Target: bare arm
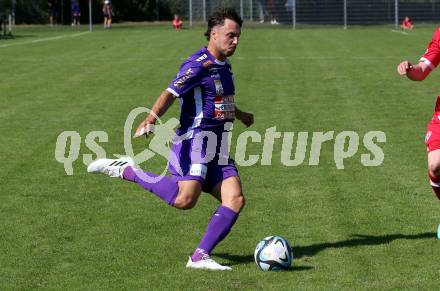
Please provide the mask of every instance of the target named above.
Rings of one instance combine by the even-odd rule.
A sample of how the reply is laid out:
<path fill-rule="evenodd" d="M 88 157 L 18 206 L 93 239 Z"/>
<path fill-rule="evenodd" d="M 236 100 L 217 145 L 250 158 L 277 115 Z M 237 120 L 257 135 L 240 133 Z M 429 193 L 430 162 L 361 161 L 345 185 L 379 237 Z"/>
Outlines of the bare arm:
<path fill-rule="evenodd" d="M 398 65 L 397 70 L 398 74 L 401 75 L 406 75 L 410 80 L 417 81 L 421 81 L 425 79 L 429 74 L 432 70 L 427 64 L 423 62 L 419 62 L 417 65 L 413 65 L 408 61 L 403 61 Z"/>
<path fill-rule="evenodd" d="M 238 120 L 239 120 L 247 127 L 251 126 L 254 122 L 254 118 L 253 114 L 247 112 L 241 111 L 236 105 L 235 107 L 235 115 Z"/>
<path fill-rule="evenodd" d="M 158 98 L 151 109 L 151 113 L 141 123 L 137 128 L 135 136 L 140 136 L 140 135 L 152 133 L 154 130 L 154 125 L 156 122 L 157 118 L 161 117 L 168 109 L 173 103 L 175 99 L 174 95 L 165 89 Z"/>

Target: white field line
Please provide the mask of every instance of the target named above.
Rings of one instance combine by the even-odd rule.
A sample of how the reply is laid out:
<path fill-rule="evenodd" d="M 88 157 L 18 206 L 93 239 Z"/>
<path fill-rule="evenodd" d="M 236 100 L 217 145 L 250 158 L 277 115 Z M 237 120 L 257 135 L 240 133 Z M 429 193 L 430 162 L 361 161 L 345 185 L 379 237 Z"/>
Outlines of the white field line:
<path fill-rule="evenodd" d="M 393 32 L 400 33 L 406 35 L 408 35 L 408 33 L 404 31 L 396 30 L 392 29 L 394 30 L 390 30 Z"/>
<path fill-rule="evenodd" d="M 342 58 L 346 59 L 372 61 L 391 60 L 396 60 L 396 56 L 390 56 L 386 55 L 382 56 L 345 56 L 341 55 L 339 56 L 307 57 L 308 56 L 286 57 L 281 57 L 261 56 L 256 58 L 236 57 L 231 57 L 232 62 L 236 61 L 240 62 L 245 60 L 246 62 L 255 60 L 272 62 L 274 63 L 278 63 L 282 61 L 295 60 L 337 60 Z M 121 60 L 112 60 L 112 63 L 116 64 L 131 63 L 143 63 L 168 62 L 172 61 L 181 62 L 187 59 L 185 58 L 156 58 L 152 59 L 144 58 L 125 58 Z M 44 61 L 42 60 L 29 57 L 21 57 L 13 60 L 13 62 L 18 63 L 38 63 Z M 76 59 L 76 63 L 81 62 L 100 61 L 99 56 L 97 59 L 96 57 L 92 58 L 84 57 L 86 58 Z M 421 56 L 412 57 L 416 59 Z M 106 59 L 102 59 L 102 61 L 106 61 Z"/>
<path fill-rule="evenodd" d="M 70 37 L 75 37 L 83 35 L 89 33 L 89 31 L 73 34 L 69 34 L 61 35 L 54 37 L 45 38 L 28 41 L 21 42 L 9 44 L 6 44 L 0 45 L 0 48 L 2 48 L 19 45 L 23 45 L 36 43 L 48 41 L 57 40 Z M 284 60 L 287 58 L 283 57 L 257 57 L 257 59 L 264 60 Z M 409 35 L 406 32 L 392 29 L 392 32 L 400 33 L 405 35 Z M 243 59 L 245 58 L 239 57 L 234 57 L 237 59 Z"/>
<path fill-rule="evenodd" d="M 75 37 L 80 36 L 91 32 L 88 31 L 83 32 L 74 34 L 69 34 L 61 35 L 53 37 L 44 38 L 27 41 L 14 43 L 8 44 L 0 45 L 0 48 L 2 48 L 19 45 L 23 45 L 36 43 L 48 41 L 59 40 L 59 39 Z"/>
<path fill-rule="evenodd" d="M 254 59 L 261 60 L 286 60 L 287 58 L 288 57 L 280 56 L 258 56 Z M 231 59 L 242 60 L 246 60 L 251 58 L 248 58 L 240 56 L 235 56 L 237 57 L 231 57 Z"/>

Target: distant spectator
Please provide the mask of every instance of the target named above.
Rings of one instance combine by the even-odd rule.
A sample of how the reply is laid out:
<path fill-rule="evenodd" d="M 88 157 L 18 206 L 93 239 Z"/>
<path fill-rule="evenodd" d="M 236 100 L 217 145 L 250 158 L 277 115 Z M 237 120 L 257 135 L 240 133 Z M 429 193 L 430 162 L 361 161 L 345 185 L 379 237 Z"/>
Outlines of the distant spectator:
<path fill-rule="evenodd" d="M 80 9 L 79 2 L 78 0 L 71 0 L 71 4 L 72 22 L 72 26 L 79 25 L 80 25 L 80 19 L 81 13 Z"/>
<path fill-rule="evenodd" d="M 286 9 L 287 12 L 291 13 L 293 12 L 294 0 L 287 0 L 284 5 Z"/>
<path fill-rule="evenodd" d="M 49 16 L 49 23 L 52 27 L 55 24 L 57 24 L 58 12 L 58 0 L 48 0 Z"/>
<path fill-rule="evenodd" d="M 178 30 L 181 29 L 182 29 L 183 23 L 183 22 L 180 17 L 176 14 L 175 13 L 174 18 L 172 22 L 173 28 Z"/>
<path fill-rule="evenodd" d="M 265 10 L 264 0 L 258 0 L 258 5 L 259 17 L 259 21 L 260 23 L 264 23 L 264 8 Z"/>
<path fill-rule="evenodd" d="M 279 23 L 277 19 L 278 17 L 278 13 L 277 0 L 268 0 L 267 2 L 271 18 L 271 24 L 279 24 Z"/>
<path fill-rule="evenodd" d="M 402 22 L 401 27 L 401 28 L 405 30 L 409 30 L 413 29 L 413 24 L 411 20 L 407 15 Z"/>
<path fill-rule="evenodd" d="M 104 3 L 102 11 L 103 11 L 104 19 L 104 29 L 111 29 L 113 10 L 112 5 L 109 0 L 105 0 Z"/>

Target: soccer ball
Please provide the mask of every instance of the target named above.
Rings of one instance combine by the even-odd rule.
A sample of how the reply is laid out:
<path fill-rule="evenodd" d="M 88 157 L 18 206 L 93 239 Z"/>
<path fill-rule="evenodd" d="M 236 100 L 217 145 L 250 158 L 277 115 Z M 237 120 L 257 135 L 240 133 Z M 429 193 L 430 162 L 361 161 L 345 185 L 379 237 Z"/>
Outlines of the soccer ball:
<path fill-rule="evenodd" d="M 292 255 L 291 248 L 289 244 L 285 239 L 280 236 L 269 236 L 260 241 L 257 245 L 254 254 L 255 261 L 257 265 L 261 270 L 266 271 L 278 271 L 288 269 L 290 268 L 292 261 Z"/>

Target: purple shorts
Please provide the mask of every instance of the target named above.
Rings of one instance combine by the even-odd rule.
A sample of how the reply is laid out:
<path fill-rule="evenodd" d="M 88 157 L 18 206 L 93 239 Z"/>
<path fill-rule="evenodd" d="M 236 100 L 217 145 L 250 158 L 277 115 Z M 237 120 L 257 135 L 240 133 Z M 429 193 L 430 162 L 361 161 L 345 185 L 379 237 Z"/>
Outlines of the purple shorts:
<path fill-rule="evenodd" d="M 234 160 L 225 155 L 218 154 L 219 150 L 219 146 L 215 147 L 211 152 L 209 149 L 209 144 L 206 140 L 202 140 L 195 138 L 185 139 L 179 143 L 174 142 L 171 148 L 168 170 L 173 177 L 178 181 L 191 180 L 198 180 L 202 185 L 202 190 L 205 192 L 210 193 L 215 186 L 222 181 L 230 177 L 238 176 L 238 172 Z"/>

